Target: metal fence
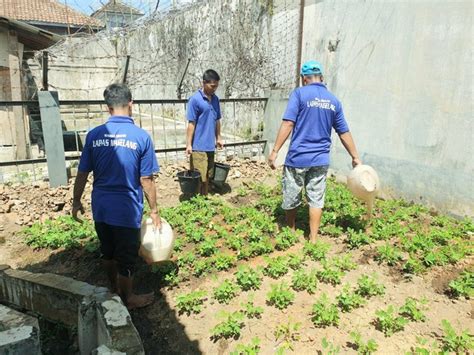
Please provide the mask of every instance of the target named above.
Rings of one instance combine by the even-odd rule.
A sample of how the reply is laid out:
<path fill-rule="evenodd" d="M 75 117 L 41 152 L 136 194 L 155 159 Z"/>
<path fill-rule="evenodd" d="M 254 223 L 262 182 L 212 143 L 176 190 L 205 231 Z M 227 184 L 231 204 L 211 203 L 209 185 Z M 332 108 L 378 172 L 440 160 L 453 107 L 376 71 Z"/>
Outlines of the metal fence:
<path fill-rule="evenodd" d="M 46 157 L 43 156 L 44 146 L 42 127 L 38 101 L 0 101 L 0 122 L 2 129 L 0 133 L 0 182 L 23 182 L 47 179 Z M 134 100 L 133 116 L 137 125 L 147 131 L 153 139 L 158 158 L 165 164 L 184 160 L 187 122 L 185 118 L 187 100 Z M 262 140 L 264 112 L 267 98 L 247 98 L 245 99 L 221 99 L 222 122 L 222 134 L 225 145 L 224 150 L 218 152 L 218 159 L 222 159 L 229 155 L 238 156 L 250 156 L 261 155 L 266 142 Z M 76 165 L 88 131 L 106 121 L 109 115 L 106 105 L 102 100 L 59 100 L 66 160 L 70 166 Z M 19 118 L 20 113 L 25 125 L 27 159 L 18 159 L 18 147 L 15 142 L 15 123 Z"/>

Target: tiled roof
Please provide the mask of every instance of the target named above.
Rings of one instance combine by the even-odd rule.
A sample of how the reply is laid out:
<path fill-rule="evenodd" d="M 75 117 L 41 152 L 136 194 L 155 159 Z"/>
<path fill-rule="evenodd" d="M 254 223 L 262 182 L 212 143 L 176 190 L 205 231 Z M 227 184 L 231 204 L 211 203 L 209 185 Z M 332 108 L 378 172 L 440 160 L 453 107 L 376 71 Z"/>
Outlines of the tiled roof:
<path fill-rule="evenodd" d="M 0 0 L 0 16 L 4 16 L 13 19 L 25 21 L 29 21 L 70 25 L 79 25 L 77 26 L 88 25 L 97 27 L 102 25 L 100 21 L 85 15 L 69 7 L 62 4 L 55 0 Z"/>
<path fill-rule="evenodd" d="M 114 13 L 127 14 L 142 15 L 144 14 L 137 9 L 123 3 L 119 0 L 109 0 L 109 2 L 100 8 L 91 15 L 93 16 L 98 13 L 103 12 L 110 12 Z"/>

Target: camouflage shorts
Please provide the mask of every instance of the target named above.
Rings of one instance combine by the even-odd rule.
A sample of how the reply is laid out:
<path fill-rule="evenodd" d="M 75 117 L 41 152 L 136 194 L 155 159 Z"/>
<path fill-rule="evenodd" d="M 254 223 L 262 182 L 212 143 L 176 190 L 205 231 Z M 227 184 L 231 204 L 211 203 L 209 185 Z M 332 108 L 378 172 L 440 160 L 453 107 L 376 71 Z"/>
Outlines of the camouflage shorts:
<path fill-rule="evenodd" d="M 306 195 L 309 206 L 315 208 L 323 208 L 324 206 L 325 191 L 326 187 L 326 177 L 328 170 L 328 166 L 322 166 L 306 168 L 296 168 L 285 166 L 283 176 L 283 198 L 282 209 L 289 210 L 298 207 L 302 202 L 302 190 L 305 188 Z"/>

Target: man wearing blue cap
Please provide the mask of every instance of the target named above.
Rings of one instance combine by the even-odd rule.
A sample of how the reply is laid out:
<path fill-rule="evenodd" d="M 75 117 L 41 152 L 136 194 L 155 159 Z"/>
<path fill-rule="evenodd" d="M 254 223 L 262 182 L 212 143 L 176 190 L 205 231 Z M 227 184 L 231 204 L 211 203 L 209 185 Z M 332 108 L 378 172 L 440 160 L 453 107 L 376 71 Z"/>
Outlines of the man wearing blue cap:
<path fill-rule="evenodd" d="M 310 241 L 315 243 L 318 233 L 324 204 L 324 200 L 331 142 L 331 131 L 333 127 L 345 148 L 352 158 L 353 168 L 361 163 L 357 150 L 345 118 L 340 101 L 331 93 L 327 89 L 323 81 L 323 72 L 321 64 L 313 59 L 304 63 L 301 69 L 301 75 L 303 86 L 294 90 L 291 95 L 272 151 L 268 159 L 270 167 L 275 170 L 275 163 L 278 153 L 288 137 L 292 132 L 290 145 L 284 165 L 283 180 L 283 200 L 282 207 L 286 212 L 287 223 L 290 228 L 295 229 L 297 207 L 301 204 L 301 193 L 304 186 L 309 206 L 310 224 Z"/>

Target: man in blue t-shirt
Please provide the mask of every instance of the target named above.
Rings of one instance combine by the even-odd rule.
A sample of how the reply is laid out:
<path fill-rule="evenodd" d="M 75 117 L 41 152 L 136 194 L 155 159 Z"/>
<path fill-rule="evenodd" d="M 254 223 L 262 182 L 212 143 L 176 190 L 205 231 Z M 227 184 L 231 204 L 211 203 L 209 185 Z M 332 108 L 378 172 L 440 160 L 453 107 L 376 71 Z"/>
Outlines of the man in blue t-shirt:
<path fill-rule="evenodd" d="M 361 163 L 357 150 L 345 119 L 341 103 L 333 94 L 328 91 L 323 81 L 323 72 L 321 64 L 316 61 L 312 60 L 303 64 L 300 74 L 303 82 L 303 86 L 294 90 L 290 96 L 280 129 L 277 136 L 273 150 L 268 159 L 270 166 L 275 170 L 275 162 L 278 152 L 288 137 L 292 133 L 289 150 L 285 160 L 283 176 L 283 200 L 282 207 L 286 212 L 287 223 L 290 228 L 295 229 L 297 207 L 301 204 L 301 193 L 304 186 L 309 206 L 310 218 L 310 242 L 315 242 L 318 234 L 324 203 L 326 184 L 326 176 L 329 164 L 329 158 L 331 143 L 331 131 L 333 127 L 345 148 L 352 158 L 353 168 Z"/>
<path fill-rule="evenodd" d="M 215 151 L 216 145 L 219 149 L 223 147 L 223 142 L 221 136 L 221 115 L 219 99 L 215 94 L 219 84 L 220 77 L 216 71 L 209 69 L 204 72 L 203 77 L 203 86 L 189 99 L 187 109 L 187 117 L 188 123 L 186 141 L 186 152 L 190 159 L 190 170 L 197 169 L 201 174 L 201 182 L 200 193 L 207 196 L 209 187 L 209 178 L 213 177 Z"/>
<path fill-rule="evenodd" d="M 156 200 L 156 190 L 153 175 L 159 171 L 159 167 L 154 150 L 154 145 L 148 133 L 135 125 L 132 117 L 132 97 L 129 88 L 123 84 L 112 84 L 105 89 L 104 98 L 111 116 L 106 123 L 91 130 L 87 135 L 74 186 L 72 216 L 79 221 L 78 212 L 84 213 L 81 198 L 90 172 L 93 171 L 92 211 L 105 268 L 111 284 L 111 290 L 118 293 L 129 309 L 147 306 L 153 302 L 154 294 L 137 295 L 133 293 L 133 275 L 140 245 L 140 230 L 143 211 L 143 192 L 150 207 L 150 216 L 156 229 L 161 228 L 161 223 Z"/>

